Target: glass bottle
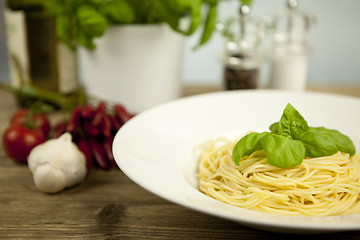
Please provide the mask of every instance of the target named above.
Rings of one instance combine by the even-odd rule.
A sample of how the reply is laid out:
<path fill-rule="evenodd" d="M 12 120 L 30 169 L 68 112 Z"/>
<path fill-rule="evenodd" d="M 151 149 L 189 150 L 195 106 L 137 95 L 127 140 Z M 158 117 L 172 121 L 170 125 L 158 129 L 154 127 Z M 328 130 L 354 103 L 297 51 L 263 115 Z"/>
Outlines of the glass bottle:
<path fill-rule="evenodd" d="M 239 16 L 228 19 L 225 23 L 220 25 L 220 29 L 225 42 L 224 52 L 221 57 L 221 61 L 223 64 L 223 82 L 225 90 L 246 89 L 254 89 L 259 88 L 260 80 L 260 73 L 262 61 L 261 55 L 259 49 L 259 47 L 264 36 L 263 26 L 261 22 L 254 18 L 250 14 L 250 8 L 246 5 L 242 5 L 240 8 Z"/>

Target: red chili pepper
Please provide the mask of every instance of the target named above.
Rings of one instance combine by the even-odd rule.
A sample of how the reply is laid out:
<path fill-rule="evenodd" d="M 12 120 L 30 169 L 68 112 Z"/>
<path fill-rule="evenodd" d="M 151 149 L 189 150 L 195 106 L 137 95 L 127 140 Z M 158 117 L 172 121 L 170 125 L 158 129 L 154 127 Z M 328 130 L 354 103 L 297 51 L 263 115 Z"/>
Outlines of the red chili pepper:
<path fill-rule="evenodd" d="M 105 114 L 102 119 L 101 124 L 100 122 L 100 127 L 102 131 L 102 134 L 107 137 L 111 136 L 112 130 L 111 122 L 108 115 L 106 114 Z"/>
<path fill-rule="evenodd" d="M 106 113 L 106 106 L 105 102 L 100 102 L 95 112 L 95 114 L 93 118 L 92 119 L 92 125 L 97 126 L 99 126 L 103 118 Z"/>
<path fill-rule="evenodd" d="M 109 137 L 105 139 L 103 143 L 104 148 L 106 152 L 107 156 L 112 167 L 117 168 L 119 168 L 114 158 L 112 150 L 113 137 Z"/>
<path fill-rule="evenodd" d="M 125 107 L 119 104 L 115 104 L 114 108 L 115 110 L 116 115 L 118 116 L 122 123 L 123 124 L 133 117 L 133 115 L 128 112 L 125 108 Z"/>
<path fill-rule="evenodd" d="M 62 134 L 66 132 L 66 128 L 67 124 L 62 122 L 63 123 L 59 123 L 54 129 L 53 135 L 52 138 L 57 138 L 61 136 Z"/>
<path fill-rule="evenodd" d="M 84 121 L 82 125 L 84 133 L 87 136 L 98 136 L 100 131 L 99 130 L 98 126 L 94 126 L 90 121 Z"/>
<path fill-rule="evenodd" d="M 83 106 L 81 112 L 81 116 L 84 118 L 91 118 L 95 115 L 95 111 L 92 105 L 90 104 L 86 104 L 88 105 Z"/>
<path fill-rule="evenodd" d="M 109 170 L 110 168 L 109 160 L 108 159 L 105 150 L 102 145 L 97 142 L 96 140 L 92 139 L 90 139 L 89 142 L 94 158 L 99 166 L 104 170 Z"/>
<path fill-rule="evenodd" d="M 84 139 L 81 139 L 76 142 L 76 143 L 79 149 L 84 155 L 86 159 L 86 164 L 87 172 L 89 173 L 92 168 L 93 164 L 93 160 L 92 151 L 88 142 Z"/>
<path fill-rule="evenodd" d="M 111 123 L 112 129 L 115 132 L 119 130 L 122 125 L 120 121 L 114 116 L 110 115 L 108 115 L 109 118 Z"/>
<path fill-rule="evenodd" d="M 71 132 L 75 130 L 79 124 L 79 122 L 81 115 L 82 108 L 79 104 L 78 106 L 76 106 L 73 112 L 67 125 L 66 130 L 67 132 Z"/>

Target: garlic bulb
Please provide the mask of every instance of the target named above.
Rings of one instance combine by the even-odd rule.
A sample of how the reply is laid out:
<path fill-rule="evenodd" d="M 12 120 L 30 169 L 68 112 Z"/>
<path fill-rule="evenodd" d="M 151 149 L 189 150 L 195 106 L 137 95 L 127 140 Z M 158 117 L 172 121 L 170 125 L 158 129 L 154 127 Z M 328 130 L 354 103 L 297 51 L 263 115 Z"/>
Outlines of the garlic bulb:
<path fill-rule="evenodd" d="M 53 193 L 58 192 L 68 187 L 70 187 L 81 182 L 85 179 L 87 173 L 85 156 L 83 154 L 72 141 L 72 137 L 70 133 L 64 133 L 63 135 L 56 139 L 47 140 L 47 141 L 35 147 L 30 153 L 28 157 L 28 165 L 31 172 L 32 172 L 35 185 L 42 191 L 49 193 Z"/>

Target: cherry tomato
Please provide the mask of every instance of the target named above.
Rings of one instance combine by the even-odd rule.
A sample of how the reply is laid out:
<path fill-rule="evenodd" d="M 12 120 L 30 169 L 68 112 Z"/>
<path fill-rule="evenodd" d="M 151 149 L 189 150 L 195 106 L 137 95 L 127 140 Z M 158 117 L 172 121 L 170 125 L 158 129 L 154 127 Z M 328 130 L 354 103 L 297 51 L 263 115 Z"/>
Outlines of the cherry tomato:
<path fill-rule="evenodd" d="M 40 128 L 43 132 L 45 137 L 49 135 L 48 134 L 50 130 L 50 122 L 48 118 L 45 114 L 38 113 L 30 114 L 28 109 L 21 109 L 15 113 L 12 117 L 10 121 L 12 123 L 26 124 L 27 123 L 33 124 L 33 128 Z"/>
<path fill-rule="evenodd" d="M 27 163 L 27 157 L 32 149 L 39 144 L 45 142 L 46 139 L 43 132 L 40 128 L 30 129 L 23 125 L 14 123 L 9 126 L 5 131 L 3 135 L 3 139 L 2 140 L 4 149 L 7 155 L 12 159 L 17 162 L 22 163 Z"/>

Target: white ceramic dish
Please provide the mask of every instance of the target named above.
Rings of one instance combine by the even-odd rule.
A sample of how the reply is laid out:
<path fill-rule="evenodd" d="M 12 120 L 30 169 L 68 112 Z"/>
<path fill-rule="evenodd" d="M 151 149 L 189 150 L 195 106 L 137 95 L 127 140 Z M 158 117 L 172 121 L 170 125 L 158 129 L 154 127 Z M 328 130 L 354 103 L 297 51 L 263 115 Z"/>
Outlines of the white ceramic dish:
<path fill-rule="evenodd" d="M 304 117 L 311 126 L 322 126 L 339 130 L 350 137 L 354 142 L 358 152 L 360 148 L 360 98 L 348 97 L 336 95 L 307 92 L 295 92 L 271 90 L 239 90 L 199 95 L 185 98 L 161 105 L 141 113 L 126 123 L 119 131 L 114 139 L 113 148 L 115 159 L 122 171 L 136 183 L 153 193 L 170 201 L 198 211 L 219 217 L 235 221 L 244 225 L 268 231 L 295 233 L 325 233 L 352 230 L 360 230 L 360 215 L 354 215 L 327 217 L 286 216 L 263 213 L 235 207 L 218 201 L 204 195 L 197 190 L 197 182 L 195 177 L 197 160 L 193 153 L 194 146 L 211 138 L 223 135 L 233 137 L 248 130 L 267 130 L 271 123 L 278 121 L 287 103 L 291 103 Z"/>

